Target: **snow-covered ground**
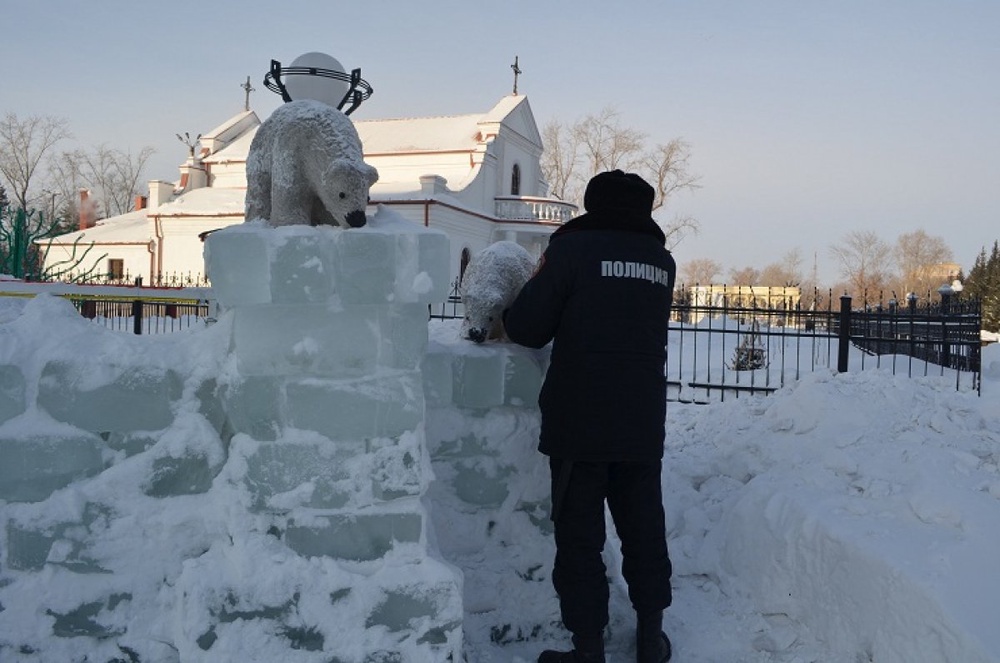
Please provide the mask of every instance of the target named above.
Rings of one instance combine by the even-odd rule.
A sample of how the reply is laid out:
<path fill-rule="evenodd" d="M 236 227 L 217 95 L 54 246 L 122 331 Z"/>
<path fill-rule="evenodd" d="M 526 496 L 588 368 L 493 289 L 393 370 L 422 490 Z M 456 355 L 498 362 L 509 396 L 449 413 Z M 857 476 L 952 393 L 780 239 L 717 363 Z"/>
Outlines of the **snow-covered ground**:
<path fill-rule="evenodd" d="M 890 368 L 837 374 L 823 369 L 769 396 L 744 397 L 710 405 L 669 404 L 663 478 L 669 540 L 674 568 L 674 605 L 666 612 L 665 629 L 674 641 L 675 660 L 684 663 L 922 663 L 1000 661 L 996 599 L 1000 594 L 1000 577 L 996 563 L 1000 537 L 1000 344 L 984 348 L 982 394 L 956 390 L 954 377 L 893 377 Z M 518 613 L 536 602 L 552 601 L 547 559 L 534 595 L 524 595 L 489 620 L 466 617 L 466 641 L 470 662 L 532 662 L 540 649 L 569 642 L 559 629 L 543 629 L 538 637 L 496 646 L 490 624 L 518 622 Z M 613 574 L 609 661 L 631 661 L 632 613 L 619 572 Z M 467 578 L 490 575 L 510 564 L 496 556 L 480 558 L 465 568 Z M 612 534 L 605 552 L 610 567 L 617 559 L 617 542 Z M 551 551 L 516 551 L 525 558 L 545 558 Z M 453 333 L 442 322 L 438 337 Z"/>
<path fill-rule="evenodd" d="M 953 379 L 894 376 L 887 371 L 815 372 L 770 396 L 744 397 L 706 406 L 669 404 L 663 479 L 676 596 L 663 624 L 674 643 L 678 663 L 881 663 L 1000 662 L 998 619 L 1000 528 L 1000 344 L 984 348 L 982 394 L 956 390 Z M 526 611 L 552 612 L 555 599 L 548 578 L 552 541 L 535 538 L 463 557 L 460 565 L 466 576 L 465 654 L 469 663 L 532 662 L 542 648 L 569 642 L 557 625 L 548 624 L 521 638 L 497 637 L 496 624 L 517 624 Z M 0 340 L 9 350 L 0 352 L 5 362 L 16 362 L 15 349 L 51 336 L 53 353 L 84 352 L 94 338 L 69 308 L 47 306 L 48 317 L 26 326 L 22 299 L 0 298 Z M 185 532 L 195 539 L 206 532 L 185 529 L 197 522 L 206 531 L 228 512 L 231 492 L 216 490 L 175 501 L 188 511 L 174 513 L 172 545 L 182 548 Z M 609 661 L 631 661 L 631 613 L 619 573 L 613 572 Z M 83 602 L 67 584 L 0 584 L 5 624 L 31 629 L 34 617 L 20 614 L 13 586 L 55 594 L 69 606 Z M 151 363 L 175 364 L 180 343 L 198 343 L 199 332 L 185 332 L 168 339 L 143 341 L 143 354 Z M 90 500 L 118 501 L 138 518 L 160 516 L 142 511 L 142 502 L 125 504 L 137 496 L 124 469 L 100 485 L 122 494 L 88 495 Z M 518 594 L 497 591 L 513 579 L 491 575 L 509 568 L 512 556 L 541 561 L 529 570 L 541 582 L 519 583 Z M 133 528 L 109 528 L 105 549 L 157 554 L 134 537 L 145 525 L 138 519 Z M 446 339 L 457 332 L 457 322 L 432 323 L 432 338 Z M 40 412 L 18 418 L 16 426 L 53 426 Z M 219 559 L 218 575 L 233 573 L 235 560 Z M 617 553 L 613 536 L 606 553 L 613 568 Z M 150 569 L 156 559 L 135 560 L 135 568 Z M 70 510 L 75 505 L 69 490 L 60 501 Z M 310 572 L 322 573 L 332 565 L 316 563 Z M 434 425 L 447 427 L 452 419 L 443 415 Z M 500 418 L 482 425 L 507 425 L 511 420 Z M 203 569 L 198 578 L 213 578 L 213 569 Z M 0 502 L 8 515 L 19 506 Z M 530 451 L 534 439 L 516 441 Z M 163 551 L 164 565 L 177 550 Z M 219 343 L 208 330 L 205 343 Z M 208 554 L 198 563 L 212 564 Z"/>

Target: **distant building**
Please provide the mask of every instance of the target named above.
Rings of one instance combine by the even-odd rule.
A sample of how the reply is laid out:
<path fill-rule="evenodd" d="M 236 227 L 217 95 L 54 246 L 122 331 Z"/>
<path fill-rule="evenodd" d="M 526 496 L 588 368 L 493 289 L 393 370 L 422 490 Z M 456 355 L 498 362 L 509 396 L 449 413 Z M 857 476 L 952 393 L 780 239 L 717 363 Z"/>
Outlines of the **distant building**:
<path fill-rule="evenodd" d="M 545 247 L 549 234 L 576 214 L 576 206 L 547 196 L 547 187 L 540 169 L 542 142 L 530 105 L 524 95 L 505 96 L 487 113 L 436 117 L 355 121 L 367 162 L 379 170 L 379 180 L 371 190 L 370 215 L 378 204 L 388 205 L 413 222 L 443 230 L 451 239 L 451 273 L 457 279 L 471 255 L 495 240 L 516 240 L 537 257 Z M 137 201 L 134 212 L 98 221 L 92 228 L 81 223 L 81 229 L 53 239 L 46 261 L 46 268 L 63 272 L 89 247 L 88 258 L 68 272 L 66 277 L 92 266 L 95 258 L 102 256 L 98 272 L 130 278 L 142 277 L 145 284 L 198 281 L 204 272 L 201 233 L 243 222 L 246 185 L 246 158 L 260 121 L 253 111 L 242 112 L 200 138 L 200 150 L 183 162 L 178 182 L 150 181 L 148 196 Z"/>
<path fill-rule="evenodd" d="M 797 286 L 743 286 L 721 285 L 706 285 L 704 286 L 689 286 L 685 290 L 692 306 L 699 306 L 770 309 L 779 310 L 795 310 L 801 301 L 801 289 Z"/>

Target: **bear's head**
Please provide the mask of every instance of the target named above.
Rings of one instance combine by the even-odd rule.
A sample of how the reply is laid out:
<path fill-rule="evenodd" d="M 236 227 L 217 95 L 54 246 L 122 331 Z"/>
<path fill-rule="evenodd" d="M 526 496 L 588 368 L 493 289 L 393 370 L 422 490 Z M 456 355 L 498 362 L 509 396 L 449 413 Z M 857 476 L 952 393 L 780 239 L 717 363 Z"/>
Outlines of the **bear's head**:
<path fill-rule="evenodd" d="M 366 224 L 365 210 L 369 200 L 369 189 L 378 179 L 378 173 L 375 168 L 361 161 L 338 159 L 332 162 L 323 174 L 318 203 L 322 204 L 323 210 L 313 210 L 313 225 L 328 224 L 343 227 L 360 227 Z"/>

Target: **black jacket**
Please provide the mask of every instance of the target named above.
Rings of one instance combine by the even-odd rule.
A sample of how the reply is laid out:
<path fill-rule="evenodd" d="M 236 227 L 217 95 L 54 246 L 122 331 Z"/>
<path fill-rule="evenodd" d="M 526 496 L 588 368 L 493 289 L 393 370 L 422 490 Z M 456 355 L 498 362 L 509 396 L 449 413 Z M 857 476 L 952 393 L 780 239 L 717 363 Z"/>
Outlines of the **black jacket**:
<path fill-rule="evenodd" d="M 553 341 L 550 364 L 539 398 L 542 417 L 540 452 L 561 459 L 600 461 L 655 460 L 662 458 L 666 407 L 665 348 L 676 266 L 670 252 L 664 248 L 664 234 L 650 217 L 636 212 L 590 212 L 572 220 L 554 233 L 539 268 L 504 315 L 506 333 L 513 342 L 538 349 Z"/>

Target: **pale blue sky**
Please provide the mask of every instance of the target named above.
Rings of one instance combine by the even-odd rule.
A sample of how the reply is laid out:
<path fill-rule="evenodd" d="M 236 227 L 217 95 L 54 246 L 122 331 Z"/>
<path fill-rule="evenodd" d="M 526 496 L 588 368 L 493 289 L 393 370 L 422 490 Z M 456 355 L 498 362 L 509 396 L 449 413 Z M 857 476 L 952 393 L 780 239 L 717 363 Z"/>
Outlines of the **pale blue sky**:
<path fill-rule="evenodd" d="M 696 216 L 703 230 L 674 250 L 679 263 L 709 256 L 727 267 L 764 266 L 798 247 L 809 271 L 815 254 L 821 280 L 828 286 L 839 277 L 828 248 L 852 230 L 875 230 L 886 242 L 918 228 L 945 237 L 967 271 L 981 248 L 1000 237 L 1000 0 L 795 0 L 595 2 L 591 0 L 417 1 L 258 1 L 5 0 L 2 10 L 0 112 L 65 116 L 80 144 L 158 149 L 146 177 L 172 179 L 187 150 L 174 134 L 206 132 L 243 108 L 241 84 L 249 74 L 255 88 L 250 105 L 264 118 L 280 101 L 260 84 L 272 58 L 288 63 L 304 52 L 319 50 L 335 55 L 348 69 L 359 67 L 376 92 L 354 115 L 369 118 L 483 112 L 511 90 L 514 55 L 523 69 L 518 91 L 527 94 L 540 127 L 553 118 L 568 123 L 613 104 L 626 124 L 649 133 L 651 144 L 680 137 L 692 144 L 691 168 L 701 176 L 702 189 L 676 198 L 665 213 Z"/>

